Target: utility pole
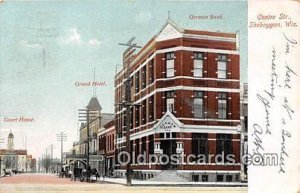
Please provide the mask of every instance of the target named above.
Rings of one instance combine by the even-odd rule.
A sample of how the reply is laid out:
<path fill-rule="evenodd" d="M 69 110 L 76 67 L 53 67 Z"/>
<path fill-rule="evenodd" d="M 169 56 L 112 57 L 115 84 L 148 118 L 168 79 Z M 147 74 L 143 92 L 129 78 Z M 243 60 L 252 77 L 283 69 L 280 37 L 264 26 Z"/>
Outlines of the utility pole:
<path fill-rule="evenodd" d="M 2 157 L 0 155 L 0 178 L 1 176 L 1 172 L 2 172 L 1 168 L 2 162 Z"/>
<path fill-rule="evenodd" d="M 1 178 L 1 174 L 2 170 L 1 168 L 2 162 L 2 158 L 0 154 L 0 176 Z M 3 143 L 4 143 L 4 139 L 0 139 L 0 146 L 2 142 Z M 0 149 L 1 149 L 1 148 L 0 147 Z"/>
<path fill-rule="evenodd" d="M 91 137 L 90 134 L 89 124 L 90 120 L 90 116 L 94 116 L 93 117 L 96 115 L 96 116 L 99 115 L 99 112 L 97 111 L 90 110 L 90 107 L 88 106 L 87 105 L 86 109 L 79 109 L 79 121 L 84 122 L 86 122 L 87 134 L 87 150 L 86 155 L 87 159 L 86 168 L 87 170 L 89 166 L 89 145 Z"/>
<path fill-rule="evenodd" d="M 49 171 L 49 163 L 50 159 L 49 161 L 48 149 L 46 147 L 46 173 L 50 172 Z"/>
<path fill-rule="evenodd" d="M 40 170 L 41 160 L 39 156 L 38 161 L 38 173 L 40 173 Z"/>
<path fill-rule="evenodd" d="M 42 157 L 41 168 L 42 173 L 44 169 L 44 155 L 42 153 Z"/>
<path fill-rule="evenodd" d="M 67 141 L 67 134 L 63 133 L 65 132 L 61 132 L 57 134 L 57 141 L 60 141 L 61 143 L 61 169 L 63 166 L 63 142 L 66 141 Z"/>
<path fill-rule="evenodd" d="M 1 148 L 1 144 L 4 143 L 4 139 L 2 138 L 0 138 L 0 150 Z"/>
<path fill-rule="evenodd" d="M 53 172 L 53 144 L 51 144 L 50 147 L 50 168 Z"/>
<path fill-rule="evenodd" d="M 123 63 L 123 68 L 125 68 L 125 77 L 124 75 L 125 83 L 125 100 L 121 103 L 115 104 L 121 106 L 126 109 L 126 151 L 128 152 L 129 158 L 130 160 L 126 166 L 126 174 L 127 186 L 131 186 L 132 184 L 132 179 L 131 160 L 132 162 L 130 139 L 130 125 L 131 121 L 130 118 L 131 108 L 134 106 L 142 106 L 139 104 L 134 105 L 132 101 L 131 100 L 131 90 L 130 67 L 132 60 L 133 54 L 136 49 L 137 48 L 141 48 L 141 46 L 137 46 L 137 44 L 136 43 L 132 43 L 135 39 L 135 37 L 133 37 L 126 43 L 119 43 L 119 45 L 128 47 L 124 53 L 128 53 L 128 58 L 123 59 L 124 65 Z"/>
<path fill-rule="evenodd" d="M 34 27 L 27 27 L 28 32 L 32 39 L 37 39 L 37 41 L 35 42 L 31 42 L 34 44 L 38 44 L 41 48 L 42 64 L 44 68 L 46 67 L 47 57 L 47 42 L 46 40 L 51 38 L 51 40 L 52 40 L 58 36 L 57 29 L 57 27 L 51 27 L 51 24 L 49 23 L 50 19 L 49 16 L 50 16 L 53 14 L 44 12 L 46 13 L 39 12 L 41 13 L 37 13 L 37 15 L 34 19 L 39 18 L 40 20 L 38 26 L 35 25 Z M 47 23 L 44 22 L 47 21 Z"/>

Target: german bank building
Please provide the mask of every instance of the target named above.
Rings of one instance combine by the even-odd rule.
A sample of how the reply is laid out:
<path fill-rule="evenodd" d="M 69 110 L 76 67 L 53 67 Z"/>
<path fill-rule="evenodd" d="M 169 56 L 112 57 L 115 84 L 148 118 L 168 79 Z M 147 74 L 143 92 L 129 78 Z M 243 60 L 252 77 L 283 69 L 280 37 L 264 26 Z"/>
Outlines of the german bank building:
<path fill-rule="evenodd" d="M 121 106 L 115 106 L 115 126 L 116 131 L 115 158 L 115 173 L 120 177 L 126 177 L 126 165 L 122 165 L 126 156 L 118 156 L 122 151 L 126 151 L 126 121 L 130 118 L 130 144 L 132 153 L 131 167 L 134 179 L 153 180 L 164 180 L 171 177 L 173 181 L 225 182 L 239 182 L 241 169 L 240 158 L 240 68 L 239 41 L 237 33 L 230 33 L 183 29 L 169 18 L 158 33 L 144 46 L 137 52 L 129 48 L 123 53 L 123 68 L 115 75 L 115 103 L 123 103 L 125 96 L 125 80 L 130 78 L 130 99 L 133 105 L 130 109 L 130 116 L 126 115 L 126 110 Z M 177 158 L 171 161 L 170 157 Z"/>

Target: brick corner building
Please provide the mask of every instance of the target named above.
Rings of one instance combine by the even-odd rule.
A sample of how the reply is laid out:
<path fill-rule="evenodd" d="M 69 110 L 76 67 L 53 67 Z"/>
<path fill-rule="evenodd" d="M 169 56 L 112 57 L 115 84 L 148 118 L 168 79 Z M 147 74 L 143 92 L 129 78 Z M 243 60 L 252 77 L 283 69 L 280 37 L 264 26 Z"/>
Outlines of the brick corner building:
<path fill-rule="evenodd" d="M 123 68 L 115 75 L 115 104 L 123 103 L 125 95 L 125 72 L 128 68 L 131 82 L 130 95 L 132 103 L 141 105 L 132 107 L 130 117 L 126 116 L 126 110 L 119 106 L 115 106 L 116 152 L 116 167 L 115 172 L 120 176 L 125 176 L 125 167 L 118 163 L 118 153 L 125 151 L 126 141 L 126 118 L 130 118 L 130 138 L 131 150 L 135 152 L 131 166 L 135 178 L 142 179 L 153 179 L 160 180 L 172 173 L 176 173 L 174 180 L 198 181 L 231 182 L 240 180 L 240 123 L 240 65 L 238 35 L 234 33 L 229 33 L 182 29 L 169 18 L 160 31 L 137 53 L 133 53 L 129 50 L 125 51 L 123 57 L 124 63 Z M 158 163 L 151 163 L 150 155 L 169 156 L 174 155 L 180 157 L 179 162 L 166 164 Z M 208 156 L 217 154 L 224 154 L 225 159 L 217 163 L 213 157 L 210 161 Z M 145 163 L 137 164 L 137 155 L 146 153 Z M 234 155 L 234 164 L 227 164 L 230 160 L 225 157 L 230 154 Z M 204 159 L 198 159 L 197 155 L 205 155 Z M 187 163 L 195 160 L 195 165 Z M 187 157 L 193 154 L 197 157 Z M 185 157 L 181 157 L 184 153 Z"/>

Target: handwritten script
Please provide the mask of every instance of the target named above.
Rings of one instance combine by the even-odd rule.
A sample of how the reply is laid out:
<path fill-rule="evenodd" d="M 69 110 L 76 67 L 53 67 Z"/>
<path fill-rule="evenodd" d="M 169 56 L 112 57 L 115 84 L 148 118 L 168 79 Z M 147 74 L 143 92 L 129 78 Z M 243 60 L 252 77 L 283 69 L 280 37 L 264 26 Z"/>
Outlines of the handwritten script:
<path fill-rule="evenodd" d="M 283 33 L 281 38 L 285 42 L 282 48 L 273 46 L 271 51 L 272 55 L 270 63 L 270 70 L 269 81 L 266 88 L 265 88 L 260 92 L 256 93 L 258 103 L 263 109 L 264 118 L 262 123 L 254 123 L 252 135 L 254 145 L 252 151 L 256 154 L 262 156 L 263 153 L 268 153 L 263 140 L 269 136 L 277 135 L 279 131 L 280 138 L 278 154 L 279 159 L 278 170 L 279 173 L 285 173 L 286 162 L 289 157 L 289 153 L 288 142 L 292 136 L 293 130 L 290 125 L 294 118 L 295 110 L 292 104 L 291 95 L 292 97 L 291 91 L 295 85 L 295 80 L 298 75 L 293 67 L 295 64 L 290 63 L 290 55 L 295 49 L 298 43 L 296 40 Z M 280 131 L 277 130 L 279 124 Z M 284 50 L 283 54 L 280 50 Z"/>

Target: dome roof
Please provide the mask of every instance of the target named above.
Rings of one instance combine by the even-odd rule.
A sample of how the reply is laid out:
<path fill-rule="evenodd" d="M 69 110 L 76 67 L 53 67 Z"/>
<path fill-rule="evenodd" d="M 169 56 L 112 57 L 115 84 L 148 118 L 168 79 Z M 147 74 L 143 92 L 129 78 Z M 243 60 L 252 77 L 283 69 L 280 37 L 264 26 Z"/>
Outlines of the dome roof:
<path fill-rule="evenodd" d="M 14 136 L 12 132 L 10 130 L 9 136 L 8 134 L 8 138 L 14 138 Z"/>

